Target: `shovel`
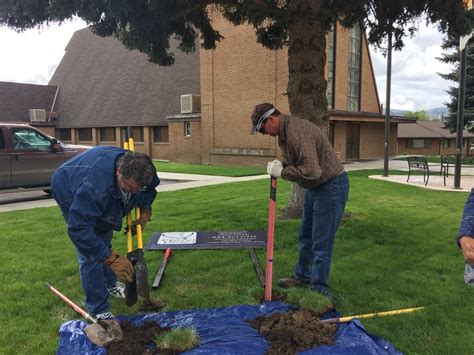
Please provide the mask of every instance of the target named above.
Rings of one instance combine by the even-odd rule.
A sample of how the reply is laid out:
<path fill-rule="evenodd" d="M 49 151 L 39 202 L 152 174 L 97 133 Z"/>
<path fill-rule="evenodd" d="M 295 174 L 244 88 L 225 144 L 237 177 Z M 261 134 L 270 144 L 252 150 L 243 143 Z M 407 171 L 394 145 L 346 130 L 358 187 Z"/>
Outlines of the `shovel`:
<path fill-rule="evenodd" d="M 266 264 L 265 285 L 265 301 L 272 301 L 272 280 L 273 260 L 274 238 L 275 214 L 276 202 L 276 198 L 277 178 L 272 176 L 271 177 L 270 193 L 269 204 L 269 215 L 268 226 L 267 249 L 267 260 Z"/>
<path fill-rule="evenodd" d="M 123 340 L 123 332 L 117 320 L 113 319 L 99 321 L 77 305 L 58 290 L 48 283 L 47 282 L 47 287 L 76 312 L 91 323 L 84 330 L 85 333 L 90 340 L 95 344 L 101 347 L 105 347 L 112 342 L 119 342 Z"/>
<path fill-rule="evenodd" d="M 137 301 L 139 296 L 143 298 L 150 305 L 150 300 L 147 269 L 143 251 L 142 228 L 141 224 L 136 224 L 137 249 L 133 250 L 132 236 L 132 216 L 130 212 L 127 217 L 127 222 L 128 226 L 127 231 L 127 257 L 134 266 L 135 274 L 132 282 L 126 284 L 125 293 L 125 303 L 129 306 L 134 305 Z M 127 128 L 124 132 L 124 148 L 134 152 L 134 145 L 131 128 Z M 140 209 L 135 207 L 135 217 L 137 221 L 140 217 Z"/>

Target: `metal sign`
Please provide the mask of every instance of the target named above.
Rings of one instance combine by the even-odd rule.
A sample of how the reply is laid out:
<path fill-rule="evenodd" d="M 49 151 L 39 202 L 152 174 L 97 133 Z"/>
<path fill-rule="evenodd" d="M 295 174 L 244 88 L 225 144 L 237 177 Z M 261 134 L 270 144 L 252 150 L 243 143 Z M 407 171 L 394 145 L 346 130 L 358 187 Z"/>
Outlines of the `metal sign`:
<path fill-rule="evenodd" d="M 198 231 L 176 232 L 157 232 L 152 235 L 145 249 L 148 250 L 163 250 L 168 248 L 173 249 L 220 249 L 257 248 L 266 248 L 267 244 L 267 232 L 259 230 L 252 230 L 248 231 Z"/>

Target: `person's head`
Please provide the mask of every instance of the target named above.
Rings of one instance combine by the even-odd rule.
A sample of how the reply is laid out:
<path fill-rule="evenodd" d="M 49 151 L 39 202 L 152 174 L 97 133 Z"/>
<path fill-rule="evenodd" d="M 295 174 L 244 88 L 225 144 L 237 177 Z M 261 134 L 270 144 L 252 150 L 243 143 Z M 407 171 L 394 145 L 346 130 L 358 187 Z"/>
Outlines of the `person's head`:
<path fill-rule="evenodd" d="M 252 128 L 250 133 L 253 135 L 259 132 L 263 134 L 268 134 L 272 136 L 277 136 L 279 132 L 280 116 L 280 112 L 272 104 L 268 103 L 263 103 L 255 106 L 252 112 L 251 116 Z"/>
<path fill-rule="evenodd" d="M 152 182 L 153 178 L 156 173 L 152 160 L 146 154 L 137 152 L 128 151 L 117 160 L 117 170 L 116 172 L 118 185 L 125 191 L 134 193 L 138 192 Z"/>

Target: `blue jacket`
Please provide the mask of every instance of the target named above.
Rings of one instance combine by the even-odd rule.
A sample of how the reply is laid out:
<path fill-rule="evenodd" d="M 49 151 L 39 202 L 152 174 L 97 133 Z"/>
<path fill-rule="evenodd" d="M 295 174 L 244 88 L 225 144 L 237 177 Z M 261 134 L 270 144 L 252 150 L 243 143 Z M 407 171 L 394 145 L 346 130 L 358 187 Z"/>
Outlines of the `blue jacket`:
<path fill-rule="evenodd" d="M 458 246 L 459 244 L 459 238 L 462 236 L 470 236 L 474 238 L 474 188 L 473 188 L 465 204 L 464 209 L 463 215 L 459 231 L 457 238 Z"/>
<path fill-rule="evenodd" d="M 160 182 L 157 174 L 145 191 L 133 194 L 128 203 L 124 205 L 121 191 L 117 182 L 116 171 L 116 163 L 118 158 L 124 154 L 127 150 L 118 147 L 100 146 L 88 150 L 68 161 L 58 168 L 52 177 L 51 188 L 53 196 L 57 202 L 68 225 L 68 233 L 72 241 L 81 254 L 102 262 L 111 255 L 111 251 L 97 234 L 114 230 L 119 231 L 122 225 L 122 219 L 129 211 L 135 207 L 151 210 L 151 206 L 156 196 L 156 187 Z"/>

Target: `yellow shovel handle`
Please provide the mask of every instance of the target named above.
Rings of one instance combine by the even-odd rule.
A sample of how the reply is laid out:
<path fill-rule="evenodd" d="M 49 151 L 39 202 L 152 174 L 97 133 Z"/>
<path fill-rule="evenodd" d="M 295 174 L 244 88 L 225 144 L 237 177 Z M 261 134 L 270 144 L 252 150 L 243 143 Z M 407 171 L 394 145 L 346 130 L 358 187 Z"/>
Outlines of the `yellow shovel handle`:
<path fill-rule="evenodd" d="M 143 249 L 142 232 L 142 225 L 138 223 L 137 223 L 135 227 L 136 227 L 137 243 L 137 248 L 139 249 Z M 136 207 L 135 209 L 136 219 L 134 220 L 138 221 L 140 218 L 140 208 Z"/>
<path fill-rule="evenodd" d="M 404 309 L 389 311 L 379 312 L 366 314 L 358 315 L 344 317 L 325 319 L 327 320 L 322 320 L 323 322 L 338 323 L 343 323 L 348 322 L 355 318 L 368 318 L 376 316 L 381 316 L 396 315 L 404 313 L 409 313 L 424 309 L 424 307 L 415 307 L 417 308 L 412 308 Z"/>

